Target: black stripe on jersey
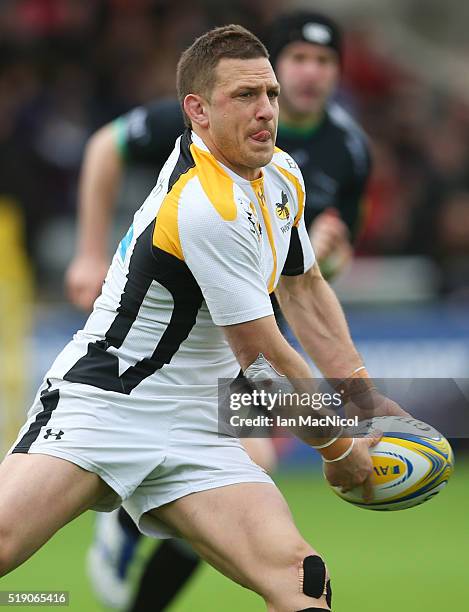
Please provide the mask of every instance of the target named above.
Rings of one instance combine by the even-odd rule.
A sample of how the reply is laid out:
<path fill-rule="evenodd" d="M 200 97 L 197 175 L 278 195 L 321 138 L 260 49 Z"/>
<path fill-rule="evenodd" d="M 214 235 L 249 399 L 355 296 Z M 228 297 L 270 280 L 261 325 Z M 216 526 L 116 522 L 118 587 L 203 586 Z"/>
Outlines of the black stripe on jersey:
<path fill-rule="evenodd" d="M 126 282 L 117 311 L 117 315 L 105 336 L 106 350 L 108 346 L 121 347 L 137 316 L 141 306 L 154 278 L 153 262 L 149 246 L 151 245 L 155 222 L 152 222 L 137 239 L 129 264 L 129 269 Z"/>
<path fill-rule="evenodd" d="M 202 292 L 185 262 L 151 245 L 153 223 L 137 240 L 129 265 L 128 280 L 125 286 L 117 316 L 105 336 L 104 340 L 89 344 L 87 354 L 81 358 L 77 362 L 63 377 L 67 381 L 91 385 L 105 390 L 128 394 L 145 379 L 170 362 L 182 343 L 188 336 L 195 324 L 197 315 L 203 300 Z M 158 282 L 171 293 L 173 300 L 173 309 L 168 326 L 159 339 L 152 355 L 130 367 L 120 375 L 118 357 L 107 351 L 111 347 L 121 347 L 137 316 L 153 280 Z"/>
<path fill-rule="evenodd" d="M 35 421 L 30 426 L 28 430 L 11 453 L 28 453 L 32 445 L 37 439 L 40 433 L 42 427 L 46 426 L 50 421 L 53 412 L 57 407 L 59 399 L 59 390 L 54 390 L 52 391 L 44 391 L 41 395 L 40 400 L 43 406 L 43 410 L 36 417 Z"/>
<path fill-rule="evenodd" d="M 196 165 L 190 150 L 190 145 L 192 144 L 191 135 L 191 131 L 188 127 L 181 137 L 180 146 L 180 152 L 179 157 L 169 179 L 168 186 L 168 194 L 182 174 L 186 173 L 188 170 Z"/>
<path fill-rule="evenodd" d="M 299 275 L 304 273 L 304 261 L 303 250 L 299 236 L 298 229 L 294 226 L 291 231 L 289 250 L 287 256 L 283 270 L 281 275 L 292 276 Z"/>

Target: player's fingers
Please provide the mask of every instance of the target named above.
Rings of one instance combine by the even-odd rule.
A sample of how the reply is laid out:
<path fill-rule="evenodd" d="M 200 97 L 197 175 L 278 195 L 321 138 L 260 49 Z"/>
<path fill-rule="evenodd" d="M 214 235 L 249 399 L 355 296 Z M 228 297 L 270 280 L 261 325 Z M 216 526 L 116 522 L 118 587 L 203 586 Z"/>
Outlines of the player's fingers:
<path fill-rule="evenodd" d="M 77 307 L 82 310 L 86 312 L 91 311 L 94 301 L 95 297 L 90 291 L 83 288 L 76 288 L 72 298 L 70 297 L 71 302 Z"/>
<path fill-rule="evenodd" d="M 349 232 L 347 227 L 339 218 L 332 217 L 330 220 L 329 227 L 327 227 L 336 240 L 343 240 L 348 239 Z"/>
<path fill-rule="evenodd" d="M 379 430 L 373 429 L 365 436 L 365 440 L 367 441 L 369 449 L 377 445 L 381 439 L 383 435 L 383 432 Z"/>
<path fill-rule="evenodd" d="M 365 502 L 370 502 L 373 498 L 374 495 L 373 490 L 372 476 L 370 474 L 365 481 L 363 483 L 362 488 L 362 492 L 363 498 Z"/>
<path fill-rule="evenodd" d="M 74 304 L 79 300 L 80 292 L 79 288 L 74 284 L 72 283 L 67 283 L 65 288 L 66 290 L 66 294 L 69 301 Z"/>
<path fill-rule="evenodd" d="M 348 244 L 348 236 L 346 232 L 339 226 L 335 226 L 335 222 L 333 225 L 325 227 L 320 228 L 315 234 L 316 239 L 320 239 L 327 242 L 330 246 L 336 248 L 345 244 Z"/>

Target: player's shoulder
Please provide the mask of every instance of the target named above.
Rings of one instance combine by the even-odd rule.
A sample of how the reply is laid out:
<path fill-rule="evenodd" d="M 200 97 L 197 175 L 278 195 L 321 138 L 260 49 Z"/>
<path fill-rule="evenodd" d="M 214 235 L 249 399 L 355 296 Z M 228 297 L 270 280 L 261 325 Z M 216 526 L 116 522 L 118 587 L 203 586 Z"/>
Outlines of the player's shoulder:
<path fill-rule="evenodd" d="M 116 122 L 122 123 L 125 128 L 129 139 L 139 140 L 148 137 L 149 131 L 154 123 L 167 126 L 180 126 L 179 133 L 184 130 L 184 124 L 181 111 L 180 106 L 177 100 L 170 98 L 165 99 L 158 99 L 143 105 L 137 106 L 118 118 Z"/>
<path fill-rule="evenodd" d="M 289 153 L 276 146 L 272 160 L 269 166 L 274 168 L 278 171 L 280 171 L 283 176 L 291 180 L 294 179 L 303 183 L 303 177 L 300 169 L 297 163 Z"/>
<path fill-rule="evenodd" d="M 326 115 L 333 126 L 347 134 L 355 134 L 362 138 L 365 142 L 368 139 L 363 129 L 349 111 L 339 104 L 335 102 L 329 103 L 326 108 Z"/>
<path fill-rule="evenodd" d="M 181 212 L 184 211 L 184 217 L 197 223 L 214 221 L 219 218 L 225 221 L 233 221 L 237 218 L 238 208 L 236 198 L 236 186 L 233 180 L 220 166 L 201 139 L 187 128 L 179 141 L 179 157 L 174 167 L 173 175 L 178 178 L 171 188 L 179 194 Z"/>
<path fill-rule="evenodd" d="M 358 171 L 366 173 L 369 169 L 370 161 L 370 148 L 368 138 L 364 130 L 348 111 L 340 105 L 336 103 L 332 103 L 327 106 L 326 112 L 330 125 L 338 131 L 342 137 L 344 145 L 351 157 L 354 165 Z"/>
<path fill-rule="evenodd" d="M 160 99 L 156 99 L 145 104 L 133 108 L 123 115 L 128 121 L 135 120 L 144 120 L 151 119 L 154 117 L 160 117 L 163 113 L 165 117 L 172 117 L 176 119 L 180 119 L 183 123 L 181 109 L 179 103 L 176 99 L 170 98 L 162 98 Z"/>
<path fill-rule="evenodd" d="M 285 182 L 286 186 L 293 187 L 300 201 L 304 197 L 305 187 L 302 173 L 297 163 L 291 155 L 278 147 L 275 147 L 274 154 L 271 163 L 266 167 L 269 169 L 273 169 L 281 179 Z"/>
<path fill-rule="evenodd" d="M 148 117 L 160 117 L 163 113 L 165 118 L 173 118 L 179 120 L 183 123 L 181 108 L 177 99 L 171 98 L 160 98 L 162 99 L 157 99 L 141 107 L 147 113 Z"/>

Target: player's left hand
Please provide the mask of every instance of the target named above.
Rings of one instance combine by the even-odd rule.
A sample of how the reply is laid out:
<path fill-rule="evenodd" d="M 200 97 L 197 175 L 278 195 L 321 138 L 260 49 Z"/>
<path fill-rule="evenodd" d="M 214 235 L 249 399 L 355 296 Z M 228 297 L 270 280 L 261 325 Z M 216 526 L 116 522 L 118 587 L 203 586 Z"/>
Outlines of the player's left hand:
<path fill-rule="evenodd" d="M 352 394 L 350 398 L 345 405 L 345 413 L 348 419 L 357 415 L 360 420 L 370 419 L 379 416 L 403 416 L 408 417 L 412 416 L 394 401 L 379 392 L 375 387 L 371 387 L 360 392 Z"/>

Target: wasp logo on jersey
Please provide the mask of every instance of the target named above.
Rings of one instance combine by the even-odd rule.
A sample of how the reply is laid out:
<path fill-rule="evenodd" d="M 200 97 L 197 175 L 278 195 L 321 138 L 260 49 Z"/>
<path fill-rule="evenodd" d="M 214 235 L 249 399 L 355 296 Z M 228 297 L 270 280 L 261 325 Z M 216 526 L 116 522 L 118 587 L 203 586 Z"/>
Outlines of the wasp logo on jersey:
<path fill-rule="evenodd" d="M 276 209 L 276 213 L 279 218 L 283 220 L 288 220 L 290 217 L 290 212 L 288 198 L 283 190 L 281 193 L 281 203 L 276 203 L 275 205 Z"/>

